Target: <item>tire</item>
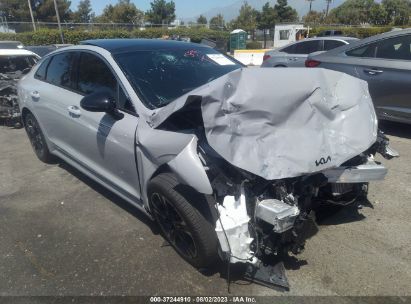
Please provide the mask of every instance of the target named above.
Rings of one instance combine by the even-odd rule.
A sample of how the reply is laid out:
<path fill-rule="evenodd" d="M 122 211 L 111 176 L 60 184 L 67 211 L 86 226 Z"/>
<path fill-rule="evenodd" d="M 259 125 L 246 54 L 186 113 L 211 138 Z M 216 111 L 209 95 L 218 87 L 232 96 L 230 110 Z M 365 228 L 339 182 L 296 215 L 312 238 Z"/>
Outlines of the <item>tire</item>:
<path fill-rule="evenodd" d="M 148 195 L 151 211 L 153 216 L 160 227 L 164 237 L 185 260 L 196 268 L 206 268 L 216 262 L 218 255 L 218 242 L 214 227 L 211 221 L 211 214 L 205 197 L 191 188 L 180 184 L 174 174 L 170 173 L 161 173 L 152 179 L 148 186 Z"/>
<path fill-rule="evenodd" d="M 30 140 L 33 149 L 37 157 L 43 162 L 48 163 L 52 163 L 55 159 L 53 155 L 50 152 L 48 148 L 47 143 L 39 125 L 36 119 L 32 113 L 27 113 L 23 119 L 26 132 Z"/>

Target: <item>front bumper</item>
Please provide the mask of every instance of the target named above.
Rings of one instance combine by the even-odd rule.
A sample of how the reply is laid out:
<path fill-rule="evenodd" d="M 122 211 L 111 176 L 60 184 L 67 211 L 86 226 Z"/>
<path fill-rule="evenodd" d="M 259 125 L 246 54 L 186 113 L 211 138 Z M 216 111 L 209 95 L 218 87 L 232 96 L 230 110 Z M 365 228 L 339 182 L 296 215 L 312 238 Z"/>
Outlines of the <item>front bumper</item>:
<path fill-rule="evenodd" d="M 328 179 L 328 183 L 365 183 L 369 182 L 374 181 L 384 180 L 388 170 L 384 166 L 373 161 L 367 163 L 362 165 L 349 167 L 341 167 L 325 170 L 322 172 Z"/>

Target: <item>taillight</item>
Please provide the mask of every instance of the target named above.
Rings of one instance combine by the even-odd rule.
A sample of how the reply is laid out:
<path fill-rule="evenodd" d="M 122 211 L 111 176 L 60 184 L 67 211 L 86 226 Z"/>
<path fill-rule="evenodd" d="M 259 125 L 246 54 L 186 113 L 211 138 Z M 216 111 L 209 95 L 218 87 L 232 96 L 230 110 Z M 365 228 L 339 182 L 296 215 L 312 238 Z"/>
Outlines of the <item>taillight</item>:
<path fill-rule="evenodd" d="M 310 60 L 306 60 L 305 62 L 305 66 L 308 67 L 315 67 L 319 66 L 321 62 L 316 60 L 312 60 L 312 59 Z"/>
<path fill-rule="evenodd" d="M 263 57 L 263 61 L 267 60 L 267 59 L 271 58 L 271 56 L 267 54 L 266 53 Z M 260 58 L 261 58 L 261 57 L 260 56 Z"/>

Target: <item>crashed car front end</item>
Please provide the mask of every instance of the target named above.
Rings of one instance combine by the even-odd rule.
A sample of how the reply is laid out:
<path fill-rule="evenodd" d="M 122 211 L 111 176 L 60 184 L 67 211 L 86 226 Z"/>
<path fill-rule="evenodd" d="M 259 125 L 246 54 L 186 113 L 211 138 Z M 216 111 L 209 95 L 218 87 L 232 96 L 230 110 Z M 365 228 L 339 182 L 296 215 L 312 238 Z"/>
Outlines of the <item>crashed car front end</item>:
<path fill-rule="evenodd" d="M 378 129 L 377 120 L 366 82 L 338 72 L 323 70 L 290 69 L 279 72 L 267 69 L 238 69 L 185 95 L 154 113 L 147 120 L 148 127 L 137 136 L 144 155 L 148 155 L 145 162 L 156 159 L 156 164 L 149 169 L 153 172 L 162 164 L 158 162 L 162 150 L 172 165 L 170 148 L 179 137 L 187 137 L 186 141 L 191 143 L 191 152 L 182 157 L 177 150 L 174 154 L 179 158 L 179 165 L 169 166 L 180 178 L 181 182 L 191 186 L 198 191 L 212 197 L 214 204 L 211 209 L 222 256 L 231 263 L 245 263 L 251 267 L 249 272 L 254 276 L 265 277 L 258 272 L 262 265 L 274 257 L 290 252 L 297 254 L 303 250 L 306 239 L 312 235 L 311 224 L 314 210 L 322 204 L 346 205 L 367 194 L 368 183 L 384 179 L 387 169 L 373 158 L 378 152 L 388 159 L 399 155 L 388 147 L 388 140 Z M 202 169 L 197 166 L 191 166 L 192 172 L 183 163 L 195 163 L 190 159 L 199 159 L 207 178 L 201 173 Z M 159 143 L 153 141 L 164 132 L 168 133 Z M 197 150 L 193 152 L 192 138 L 197 145 Z"/>

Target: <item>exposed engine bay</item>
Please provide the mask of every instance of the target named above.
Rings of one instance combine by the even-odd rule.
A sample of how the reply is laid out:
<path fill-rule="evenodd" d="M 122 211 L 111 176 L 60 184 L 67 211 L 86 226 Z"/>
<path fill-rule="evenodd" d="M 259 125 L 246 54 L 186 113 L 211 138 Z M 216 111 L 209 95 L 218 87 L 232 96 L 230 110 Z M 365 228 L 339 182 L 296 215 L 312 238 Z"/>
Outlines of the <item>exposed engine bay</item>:
<path fill-rule="evenodd" d="M 18 71 L 19 72 L 7 73 L 0 73 L 0 119 L 5 120 L 7 125 L 13 125 L 19 123 L 20 119 L 20 112 L 18 104 L 17 85 L 18 81 L 22 75 L 22 73 Z"/>

